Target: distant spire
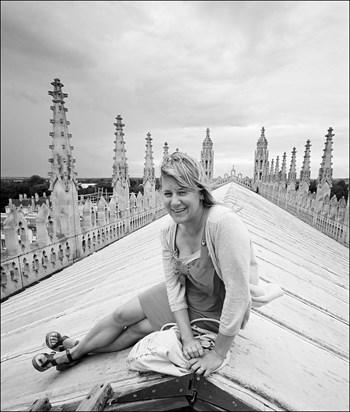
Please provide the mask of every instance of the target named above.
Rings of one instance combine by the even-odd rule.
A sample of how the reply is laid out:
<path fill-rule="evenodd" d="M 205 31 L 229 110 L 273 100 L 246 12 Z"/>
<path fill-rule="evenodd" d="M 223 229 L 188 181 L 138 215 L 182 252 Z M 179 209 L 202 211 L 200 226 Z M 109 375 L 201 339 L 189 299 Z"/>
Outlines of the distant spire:
<path fill-rule="evenodd" d="M 169 155 L 169 147 L 167 142 L 165 142 L 163 147 L 164 151 L 163 154 L 163 158 L 164 158 Z"/>
<path fill-rule="evenodd" d="M 279 168 L 279 156 L 277 156 L 276 160 L 275 169 L 274 176 L 274 180 L 278 182 L 280 181 Z"/>
<path fill-rule="evenodd" d="M 263 127 L 262 126 L 261 133 L 260 137 L 258 141 L 258 146 L 262 146 L 267 147 L 268 142 L 267 141 L 266 137 L 265 136 L 265 128 Z"/>
<path fill-rule="evenodd" d="M 54 98 L 52 101 L 54 105 L 50 107 L 53 112 L 53 119 L 50 120 L 53 126 L 53 131 L 49 134 L 52 138 L 52 144 L 48 147 L 52 150 L 51 167 L 50 177 L 51 205 L 55 222 L 56 234 L 58 238 L 64 236 L 69 237 L 79 234 L 81 230 L 80 219 L 78 204 L 78 195 L 76 173 L 74 170 L 74 165 L 75 161 L 72 156 L 73 147 L 69 144 L 71 136 L 68 132 L 68 127 L 69 123 L 66 119 L 66 112 L 69 110 L 64 107 L 64 100 L 68 95 L 62 92 L 63 85 L 57 77 L 52 83 L 54 90 L 47 93 Z"/>
<path fill-rule="evenodd" d="M 286 167 L 286 152 L 284 152 L 282 162 L 282 168 L 280 174 L 280 179 L 282 182 L 286 182 L 287 178 Z"/>
<path fill-rule="evenodd" d="M 147 132 L 146 145 L 146 151 L 145 162 L 144 171 L 143 184 L 145 184 L 148 180 L 152 185 L 155 184 L 155 171 L 153 158 L 152 141 L 151 134 Z"/>
<path fill-rule="evenodd" d="M 69 191 L 70 185 L 73 183 L 76 187 L 77 183 L 75 168 L 74 164 L 75 160 L 72 155 L 73 146 L 70 145 L 71 134 L 69 134 L 68 129 L 69 121 L 66 120 L 66 113 L 68 109 L 64 107 L 64 98 L 68 97 L 68 94 L 62 92 L 63 85 L 57 77 L 52 83 L 54 90 L 47 93 L 53 97 L 52 102 L 55 104 L 49 108 L 53 111 L 53 119 L 50 120 L 53 126 L 53 131 L 49 133 L 52 138 L 52 143 L 49 147 L 52 151 L 52 158 L 48 159 L 51 164 L 50 181 L 50 191 L 52 191 L 56 181 L 59 180 L 63 183 L 66 191 Z"/>
<path fill-rule="evenodd" d="M 292 151 L 292 154 L 290 168 L 288 176 L 288 184 L 292 183 L 295 184 L 296 184 L 296 148 L 294 147 Z"/>
<path fill-rule="evenodd" d="M 272 182 L 274 181 L 274 159 L 271 160 L 271 164 L 270 167 L 271 165 L 269 176 L 269 181 Z"/>
<path fill-rule="evenodd" d="M 268 144 L 267 140 L 265 136 L 265 129 L 266 128 L 262 127 L 260 136 L 257 142 L 257 147 L 255 151 L 254 162 L 254 183 L 258 186 L 261 181 L 266 181 L 269 174 L 268 156 L 268 152 L 267 148 Z"/>
<path fill-rule="evenodd" d="M 212 149 L 213 145 L 213 143 L 210 137 L 210 130 L 208 127 L 206 130 L 206 136 L 203 142 L 203 147 L 205 147 L 207 149 Z"/>
<path fill-rule="evenodd" d="M 115 135 L 116 136 L 114 152 L 115 152 L 115 156 L 113 158 L 114 162 L 113 164 L 112 187 L 114 188 L 117 181 L 121 181 L 122 185 L 124 186 L 129 183 L 128 169 L 126 153 L 123 128 L 125 126 L 122 122 L 122 117 L 118 114 L 116 118 L 116 123 L 113 123 L 116 128 Z"/>
<path fill-rule="evenodd" d="M 211 181 L 213 178 L 214 153 L 213 148 L 213 143 L 210 137 L 210 130 L 208 127 L 206 130 L 206 136 L 202 144 L 201 159 L 201 163 L 202 165 L 208 181 Z"/>
<path fill-rule="evenodd" d="M 269 182 L 270 180 L 269 172 L 270 168 L 270 163 L 267 159 L 265 166 L 265 172 L 262 176 L 263 183 L 264 182 Z"/>
<path fill-rule="evenodd" d="M 310 149 L 311 147 L 310 140 L 307 140 L 305 147 L 304 157 L 303 162 L 302 168 L 300 174 L 300 186 L 304 181 L 308 186 L 310 183 Z"/>
<path fill-rule="evenodd" d="M 322 157 L 322 161 L 321 166 L 319 170 L 319 175 L 317 181 L 317 186 L 321 185 L 326 182 L 332 187 L 332 171 L 333 173 L 332 164 L 332 148 L 334 133 L 332 135 L 333 129 L 330 127 L 326 136 L 325 148 L 323 149 L 324 153 Z"/>
<path fill-rule="evenodd" d="M 116 118 L 116 123 L 113 123 L 116 128 L 115 135 L 116 137 L 114 142 L 115 146 L 114 150 L 115 154 L 113 158 L 114 163 L 113 164 L 112 186 L 113 190 L 113 201 L 115 205 L 117 211 L 122 213 L 129 208 L 129 180 L 128 167 L 126 153 L 124 136 L 123 127 L 125 126 L 122 121 L 122 117 L 118 114 Z"/>

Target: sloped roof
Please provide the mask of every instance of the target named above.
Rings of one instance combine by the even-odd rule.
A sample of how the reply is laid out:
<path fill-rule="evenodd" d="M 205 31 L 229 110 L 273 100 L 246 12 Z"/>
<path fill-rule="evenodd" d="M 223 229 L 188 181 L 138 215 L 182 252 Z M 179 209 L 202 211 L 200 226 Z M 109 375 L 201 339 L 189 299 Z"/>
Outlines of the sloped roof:
<path fill-rule="evenodd" d="M 239 333 L 232 346 L 230 363 L 208 379 L 259 410 L 349 410 L 349 293 L 349 250 L 345 247 L 255 193 L 233 183 L 237 191 L 238 202 L 236 209 L 250 231 L 258 262 L 262 282 L 278 282 L 283 288 L 286 295 L 253 312 L 246 328 Z M 78 339 L 85 335 L 92 325 L 119 305 L 146 288 L 162 280 L 162 268 L 159 229 L 168 217 L 164 217 L 80 261 L 1 304 L 2 341 L 1 410 L 24 410 L 37 398 L 48 396 L 52 405 L 69 400 L 82 399 L 96 383 L 110 382 L 113 389 L 135 385 L 146 385 L 158 376 L 143 377 L 126 369 L 125 360 L 129 350 L 115 353 L 90 356 L 72 368 L 60 373 L 53 368 L 41 374 L 32 367 L 31 360 L 36 353 L 49 351 L 44 344 L 45 333 L 55 330 Z M 217 199 L 223 199 L 229 184 L 214 191 Z"/>

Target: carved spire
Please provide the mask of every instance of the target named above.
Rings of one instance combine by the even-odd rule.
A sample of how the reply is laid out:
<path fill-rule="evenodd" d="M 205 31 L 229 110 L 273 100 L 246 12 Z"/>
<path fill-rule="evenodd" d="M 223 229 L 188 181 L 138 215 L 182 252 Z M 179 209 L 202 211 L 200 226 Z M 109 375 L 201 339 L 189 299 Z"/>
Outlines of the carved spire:
<path fill-rule="evenodd" d="M 67 110 L 64 106 L 64 100 L 68 95 L 62 92 L 63 85 L 57 77 L 52 84 L 55 90 L 47 92 L 53 97 L 53 106 L 50 107 L 53 112 L 53 119 L 50 120 L 53 125 L 53 130 L 50 134 L 53 143 L 49 146 L 52 151 L 51 165 L 50 180 L 51 202 L 56 233 L 57 238 L 73 236 L 79 234 L 81 230 L 78 203 L 78 195 L 76 175 L 74 168 L 75 161 L 72 156 L 73 147 L 69 144 L 71 136 L 68 132 L 68 127 L 69 123 L 66 119 L 66 114 Z"/>
<path fill-rule="evenodd" d="M 147 132 L 146 145 L 146 151 L 145 162 L 144 173 L 143 182 L 144 186 L 147 181 L 149 181 L 153 186 L 155 183 L 155 171 L 153 158 L 152 141 L 151 134 Z"/>
<path fill-rule="evenodd" d="M 290 168 L 288 176 L 288 184 L 296 184 L 296 148 L 294 147 L 292 151 L 292 154 Z"/>
<path fill-rule="evenodd" d="M 323 185 L 326 181 L 331 189 L 332 186 L 332 171 L 333 173 L 332 164 L 332 146 L 333 142 L 332 139 L 334 135 L 332 133 L 333 129 L 330 127 L 326 136 L 325 148 L 323 149 L 324 153 L 322 157 L 322 161 L 321 166 L 319 170 L 319 175 L 317 181 L 317 186 Z"/>
<path fill-rule="evenodd" d="M 272 182 L 274 181 L 274 159 L 271 160 L 271 165 L 269 166 L 271 166 L 269 174 L 269 181 Z"/>
<path fill-rule="evenodd" d="M 300 185 L 305 182 L 309 187 L 310 181 L 310 149 L 311 147 L 310 140 L 307 140 L 305 147 L 304 157 L 303 162 L 302 168 L 300 174 Z"/>
<path fill-rule="evenodd" d="M 267 151 L 268 142 L 265 136 L 265 128 L 262 126 L 260 138 L 258 140 L 254 158 L 254 183 L 258 184 L 260 182 L 265 180 L 269 173 L 268 158 L 268 149 Z"/>
<path fill-rule="evenodd" d="M 164 151 L 163 154 L 163 158 L 164 158 L 169 155 L 169 147 L 167 142 L 165 142 L 163 147 Z"/>
<path fill-rule="evenodd" d="M 269 160 L 266 161 L 265 174 L 262 175 L 263 182 L 269 182 L 270 180 L 269 172 L 270 168 L 270 164 Z"/>
<path fill-rule="evenodd" d="M 64 98 L 68 97 L 68 94 L 62 92 L 63 85 L 57 77 L 52 83 L 54 90 L 47 93 L 53 97 L 53 106 L 49 106 L 53 113 L 53 119 L 49 119 L 53 126 L 53 131 L 49 133 L 52 138 L 52 143 L 49 147 L 52 151 L 52 156 L 49 160 L 51 164 L 50 181 L 50 191 L 52 191 L 57 180 L 60 180 L 68 193 L 70 186 L 72 183 L 77 187 L 77 182 L 75 168 L 74 166 L 75 160 L 72 155 L 73 146 L 70 145 L 71 134 L 69 134 L 68 129 L 69 121 L 66 120 L 66 113 L 68 110 L 64 105 Z"/>
<path fill-rule="evenodd" d="M 276 161 L 274 175 L 274 180 L 278 182 L 280 181 L 279 166 L 279 156 L 277 156 Z"/>
<path fill-rule="evenodd" d="M 206 136 L 203 142 L 203 148 L 212 149 L 213 145 L 213 143 L 210 137 L 210 130 L 208 127 L 206 130 Z"/>
<path fill-rule="evenodd" d="M 203 167 L 205 173 L 209 182 L 213 179 L 213 172 L 214 158 L 213 143 L 210 137 L 210 131 L 208 127 L 206 130 L 206 136 L 202 144 L 201 159 L 201 163 Z"/>
<path fill-rule="evenodd" d="M 286 164 L 286 152 L 284 152 L 282 162 L 282 168 L 280 174 L 280 179 L 282 182 L 286 182 L 287 181 Z"/>
<path fill-rule="evenodd" d="M 116 118 L 116 123 L 113 123 L 116 128 L 115 135 L 116 136 L 114 152 L 115 152 L 113 167 L 112 186 L 114 190 L 119 180 L 121 184 L 124 187 L 129 184 L 129 180 L 127 160 L 126 153 L 123 128 L 125 126 L 122 122 L 122 117 L 118 114 Z"/>
<path fill-rule="evenodd" d="M 261 132 L 261 134 L 257 143 L 258 148 L 259 147 L 262 147 L 266 149 L 267 148 L 267 144 L 268 144 L 267 140 L 265 136 L 265 129 L 266 128 L 262 127 Z"/>

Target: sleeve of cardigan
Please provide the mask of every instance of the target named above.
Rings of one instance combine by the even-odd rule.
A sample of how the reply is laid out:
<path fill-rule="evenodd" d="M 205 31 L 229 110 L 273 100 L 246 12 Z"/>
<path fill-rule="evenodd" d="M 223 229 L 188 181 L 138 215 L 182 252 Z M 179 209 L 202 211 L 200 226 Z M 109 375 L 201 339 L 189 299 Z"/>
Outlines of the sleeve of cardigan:
<path fill-rule="evenodd" d="M 160 231 L 161 233 L 162 259 L 166 286 L 169 304 L 170 308 L 173 312 L 178 310 L 187 308 L 188 307 L 185 295 L 185 286 L 180 283 L 178 276 L 175 270 L 175 259 L 173 256 L 173 252 L 170 246 L 171 242 L 171 226 L 168 225 Z"/>
<path fill-rule="evenodd" d="M 250 237 L 247 229 L 239 217 L 234 212 L 230 211 L 222 216 L 218 223 L 214 244 L 215 253 L 225 286 L 226 291 L 220 322 L 219 332 L 229 337 L 237 334 L 249 316 L 251 305 L 251 301 L 249 285 L 251 252 L 250 249 Z"/>

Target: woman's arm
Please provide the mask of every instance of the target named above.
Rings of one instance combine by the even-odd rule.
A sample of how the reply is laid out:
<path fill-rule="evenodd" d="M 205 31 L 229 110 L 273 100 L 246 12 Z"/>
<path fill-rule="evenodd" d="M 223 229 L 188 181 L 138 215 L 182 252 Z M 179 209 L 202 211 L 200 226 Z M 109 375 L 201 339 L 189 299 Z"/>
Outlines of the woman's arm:
<path fill-rule="evenodd" d="M 249 315 L 251 304 L 250 287 L 249 289 L 250 271 L 251 245 L 249 233 L 245 225 L 234 212 L 229 212 L 222 216 L 217 225 L 214 238 L 215 259 L 220 270 L 221 277 L 225 286 L 225 297 L 221 314 L 219 332 L 225 336 L 235 336 L 239 331 Z"/>
<path fill-rule="evenodd" d="M 175 270 L 175 264 L 174 260 L 173 251 L 170 246 L 171 238 L 171 226 L 168 226 L 161 231 L 162 260 L 163 264 L 165 282 L 167 290 L 168 299 L 170 308 L 172 312 L 183 309 L 187 308 L 187 303 L 185 293 L 186 291 L 185 286 L 180 283 L 178 275 Z"/>
<path fill-rule="evenodd" d="M 235 336 L 225 336 L 219 332 L 216 339 L 214 348 L 203 356 L 190 359 L 189 361 L 190 367 L 193 371 L 203 375 L 206 377 L 208 376 L 217 369 L 221 366 L 231 346 Z M 199 368 L 203 369 L 198 371 Z"/>
<path fill-rule="evenodd" d="M 174 259 L 170 244 L 171 238 L 170 229 L 169 227 L 161 232 L 162 256 L 164 272 L 169 304 L 170 308 L 174 314 L 175 319 L 180 331 L 183 352 L 185 357 L 188 359 L 195 357 L 202 356 L 204 352 L 199 340 L 194 339 L 188 314 L 186 297 L 185 296 L 186 289 L 184 285 L 180 283 L 178 275 L 174 267 Z"/>
<path fill-rule="evenodd" d="M 222 361 L 224 360 L 233 342 L 235 336 L 226 336 L 224 335 L 219 332 L 216 339 L 214 349 L 213 349 Z"/>
<path fill-rule="evenodd" d="M 221 216 L 220 220 L 215 223 L 215 231 L 212 227 L 212 241 L 215 253 L 216 264 L 220 270 L 220 274 L 225 286 L 225 297 L 221 314 L 219 332 L 216 339 L 214 350 L 207 353 L 201 358 L 190 359 L 191 369 L 207 376 L 221 365 L 235 337 L 244 323 L 245 318 L 249 315 L 249 310 L 251 306 L 251 300 L 249 287 L 250 265 L 250 239 L 248 231 L 241 220 L 233 212 L 229 212 Z"/>
<path fill-rule="evenodd" d="M 184 309 L 173 312 L 178 326 L 179 327 L 182 345 L 182 349 L 184 356 L 188 359 L 199 357 L 203 355 L 204 351 L 201 344 L 198 340 L 194 338 L 191 327 L 187 309 Z"/>

